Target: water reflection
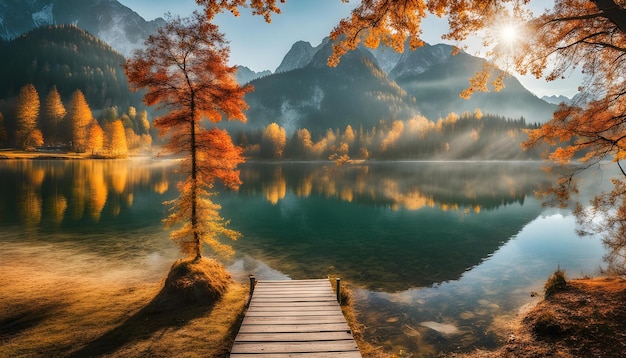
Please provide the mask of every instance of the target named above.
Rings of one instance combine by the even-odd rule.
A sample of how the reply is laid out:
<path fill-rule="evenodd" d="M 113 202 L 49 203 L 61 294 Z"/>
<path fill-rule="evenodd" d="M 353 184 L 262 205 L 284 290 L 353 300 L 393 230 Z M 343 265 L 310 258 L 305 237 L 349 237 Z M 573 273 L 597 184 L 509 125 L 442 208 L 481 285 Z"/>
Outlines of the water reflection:
<path fill-rule="evenodd" d="M 169 187 L 168 180 L 170 168 L 168 162 L 139 161 L 69 160 L 65 161 L 29 160 L 4 160 L 0 164 L 0 223 L 11 224 L 19 222 L 26 227 L 42 227 L 75 226 L 79 222 L 87 220 L 92 223 L 100 222 L 104 214 L 109 222 L 134 204 L 135 192 L 142 192 L 142 200 L 153 200 L 158 202 L 158 209 L 163 198 L 152 195 L 145 195 L 147 190 L 152 190 L 158 194 L 165 194 Z"/>
<path fill-rule="evenodd" d="M 413 211 L 436 207 L 444 211 L 480 212 L 483 208 L 490 209 L 517 202 L 522 203 L 524 199 L 536 189 L 538 184 L 546 183 L 546 176 L 537 163 L 513 162 L 406 162 L 396 163 L 383 162 L 371 164 L 337 167 L 320 164 L 301 163 L 279 164 L 255 163 L 247 164 L 242 172 L 243 185 L 241 189 L 241 194 L 254 195 L 262 191 L 268 202 L 275 205 L 286 197 L 288 190 L 298 197 L 307 198 L 313 195 L 339 199 L 347 202 L 370 203 L 386 206 L 394 210 L 404 209 Z"/>
<path fill-rule="evenodd" d="M 337 274 L 353 283 L 370 289 L 391 292 L 458 279 L 466 270 L 479 264 L 542 212 L 541 205 L 532 199 L 533 189 L 546 178 L 538 163 L 380 163 L 334 168 L 323 165 L 297 164 L 247 164 L 242 171 L 244 182 L 239 193 L 223 193 L 220 198 L 224 216 L 233 219 L 231 225 L 244 234 L 244 239 L 234 243 L 236 249 L 260 259 L 293 278 L 322 277 L 330 273 Z"/>
<path fill-rule="evenodd" d="M 576 237 L 574 218 L 566 211 L 548 211 L 532 197 L 535 187 L 547 180 L 540 163 L 487 163 L 483 162 L 429 163 L 373 163 L 336 168 L 327 164 L 291 163 L 268 164 L 248 163 L 242 167 L 243 184 L 239 192 L 222 191 L 217 200 L 222 206 L 222 216 L 231 220 L 231 227 L 245 236 L 233 243 L 238 255 L 229 265 L 237 277 L 254 272 L 260 279 L 307 278 L 336 274 L 355 288 L 355 303 L 367 328 L 365 337 L 386 347 L 387 352 L 398 353 L 401 349 L 421 356 L 436 355 L 443 350 L 469 350 L 476 347 L 492 347 L 502 339 L 503 325 L 510 321 L 517 308 L 530 300 L 530 291 L 541 291 L 542 282 L 560 264 L 571 276 L 593 272 L 604 252 L 598 240 Z M 37 270 L 54 271 L 51 277 L 82 276 L 96 277 L 114 275 L 114 280 L 132 279 L 156 283 L 179 254 L 160 223 L 168 210 L 161 203 L 177 195 L 172 161 L 22 161 L 0 160 L 0 237 L 5 261 L 31 271 L 12 273 L 16 277 L 42 277 Z M 581 190 L 595 191 L 607 176 L 599 171 L 586 180 Z M 1 294 L 12 292 L 13 287 L 3 287 Z M 0 269 L 11 270 L 8 265 L 0 265 Z"/>
<path fill-rule="evenodd" d="M 394 293 L 357 290 L 355 296 L 357 308 L 362 313 L 359 318 L 367 328 L 364 333 L 369 341 L 376 342 L 391 352 L 402 350 L 419 353 L 419 357 L 444 351 L 467 351 L 469 347 L 493 348 L 505 342 L 511 326 L 521 308 L 541 298 L 531 298 L 530 292 L 542 292 L 543 282 L 557 267 L 566 268 L 569 277 L 596 273 L 604 251 L 598 240 L 576 238 L 574 217 L 569 212 L 552 210 L 532 221 L 514 237 L 490 256 L 486 261 L 463 274 L 459 279 L 424 288 L 414 288 Z"/>

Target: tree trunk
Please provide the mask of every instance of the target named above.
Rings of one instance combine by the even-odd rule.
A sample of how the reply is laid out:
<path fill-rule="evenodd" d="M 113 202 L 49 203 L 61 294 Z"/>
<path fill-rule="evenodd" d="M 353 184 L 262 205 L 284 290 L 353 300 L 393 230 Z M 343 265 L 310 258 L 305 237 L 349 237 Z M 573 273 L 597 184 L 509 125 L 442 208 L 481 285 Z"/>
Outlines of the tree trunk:
<path fill-rule="evenodd" d="M 603 14 L 605 18 L 606 18 L 615 24 L 622 32 L 626 34 L 626 9 L 619 5 L 613 0 L 591 0 Z"/>
<path fill-rule="evenodd" d="M 197 149 L 195 129 L 195 103 L 193 99 L 193 92 L 192 95 L 191 107 L 190 132 L 191 170 L 192 185 L 191 200 L 192 209 L 191 216 L 191 221 L 193 233 L 193 248 L 195 255 L 195 261 L 201 259 L 201 241 L 197 229 L 198 220 L 197 207 L 198 201 L 197 192 L 198 188 L 197 177 Z"/>

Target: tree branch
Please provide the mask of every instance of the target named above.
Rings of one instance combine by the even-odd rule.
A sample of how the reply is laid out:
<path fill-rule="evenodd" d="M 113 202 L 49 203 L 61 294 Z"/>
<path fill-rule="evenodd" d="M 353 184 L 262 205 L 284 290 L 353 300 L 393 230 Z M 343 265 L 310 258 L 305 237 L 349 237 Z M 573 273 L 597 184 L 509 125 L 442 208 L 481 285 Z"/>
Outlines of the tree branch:
<path fill-rule="evenodd" d="M 621 31 L 621 32 L 626 34 L 626 9 L 619 5 L 613 0 L 591 0 L 596 6 L 602 12 L 603 16 L 616 25 Z"/>

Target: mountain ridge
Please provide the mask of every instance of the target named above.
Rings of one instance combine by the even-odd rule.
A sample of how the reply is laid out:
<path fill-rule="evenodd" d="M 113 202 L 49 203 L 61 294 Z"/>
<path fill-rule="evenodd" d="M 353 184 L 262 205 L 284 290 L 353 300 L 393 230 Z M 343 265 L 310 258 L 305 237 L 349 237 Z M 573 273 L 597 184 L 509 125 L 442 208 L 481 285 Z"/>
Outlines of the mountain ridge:
<path fill-rule="evenodd" d="M 426 45 L 413 51 L 408 49 L 400 54 L 385 46 L 372 50 L 361 46 L 343 56 L 337 68 L 327 67 L 327 59 L 332 52 L 332 43 L 326 41 L 311 55 L 313 48 L 308 42 L 298 41 L 285 56 L 282 62 L 291 65 L 281 67 L 287 70 L 258 78 L 251 82 L 257 93 L 251 93 L 246 97 L 250 107 L 248 111 L 248 126 L 255 128 L 267 125 L 272 121 L 276 122 L 290 133 L 302 127 L 320 131 L 330 128 L 342 127 L 348 124 L 355 126 L 371 126 L 382 120 L 407 119 L 416 115 L 422 115 L 434 122 L 452 112 L 459 114 L 476 110 L 515 119 L 523 118 L 530 123 L 544 123 L 550 119 L 556 106 L 545 102 L 523 87 L 514 76 L 505 78 L 505 88 L 500 92 L 476 93 L 468 101 L 459 97 L 460 93 L 469 86 L 469 78 L 482 69 L 486 61 L 461 51 L 453 55 L 454 47 L 444 44 Z M 329 108 L 330 103 L 334 103 L 334 109 Z M 350 87 L 353 82 L 360 85 Z"/>
<path fill-rule="evenodd" d="M 0 39 L 7 41 L 38 27 L 50 25 L 75 25 L 106 42 L 126 57 L 132 55 L 133 51 L 141 47 L 146 38 L 166 22 L 161 18 L 147 21 L 133 10 L 115 0 L 5 0 L 0 3 Z"/>

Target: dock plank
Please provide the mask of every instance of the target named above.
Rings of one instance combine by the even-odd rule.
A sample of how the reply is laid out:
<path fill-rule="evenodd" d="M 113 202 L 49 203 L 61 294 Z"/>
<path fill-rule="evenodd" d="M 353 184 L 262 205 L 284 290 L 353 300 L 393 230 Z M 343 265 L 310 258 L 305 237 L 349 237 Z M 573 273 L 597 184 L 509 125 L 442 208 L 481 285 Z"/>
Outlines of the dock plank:
<path fill-rule="evenodd" d="M 273 357 L 281 358 L 304 355 L 308 357 L 361 357 L 359 350 L 339 306 L 329 281 L 325 280 L 307 280 L 259 281 L 256 286 L 248 309 L 232 348 L 231 357 L 239 358 L 246 357 L 266 358 Z"/>

